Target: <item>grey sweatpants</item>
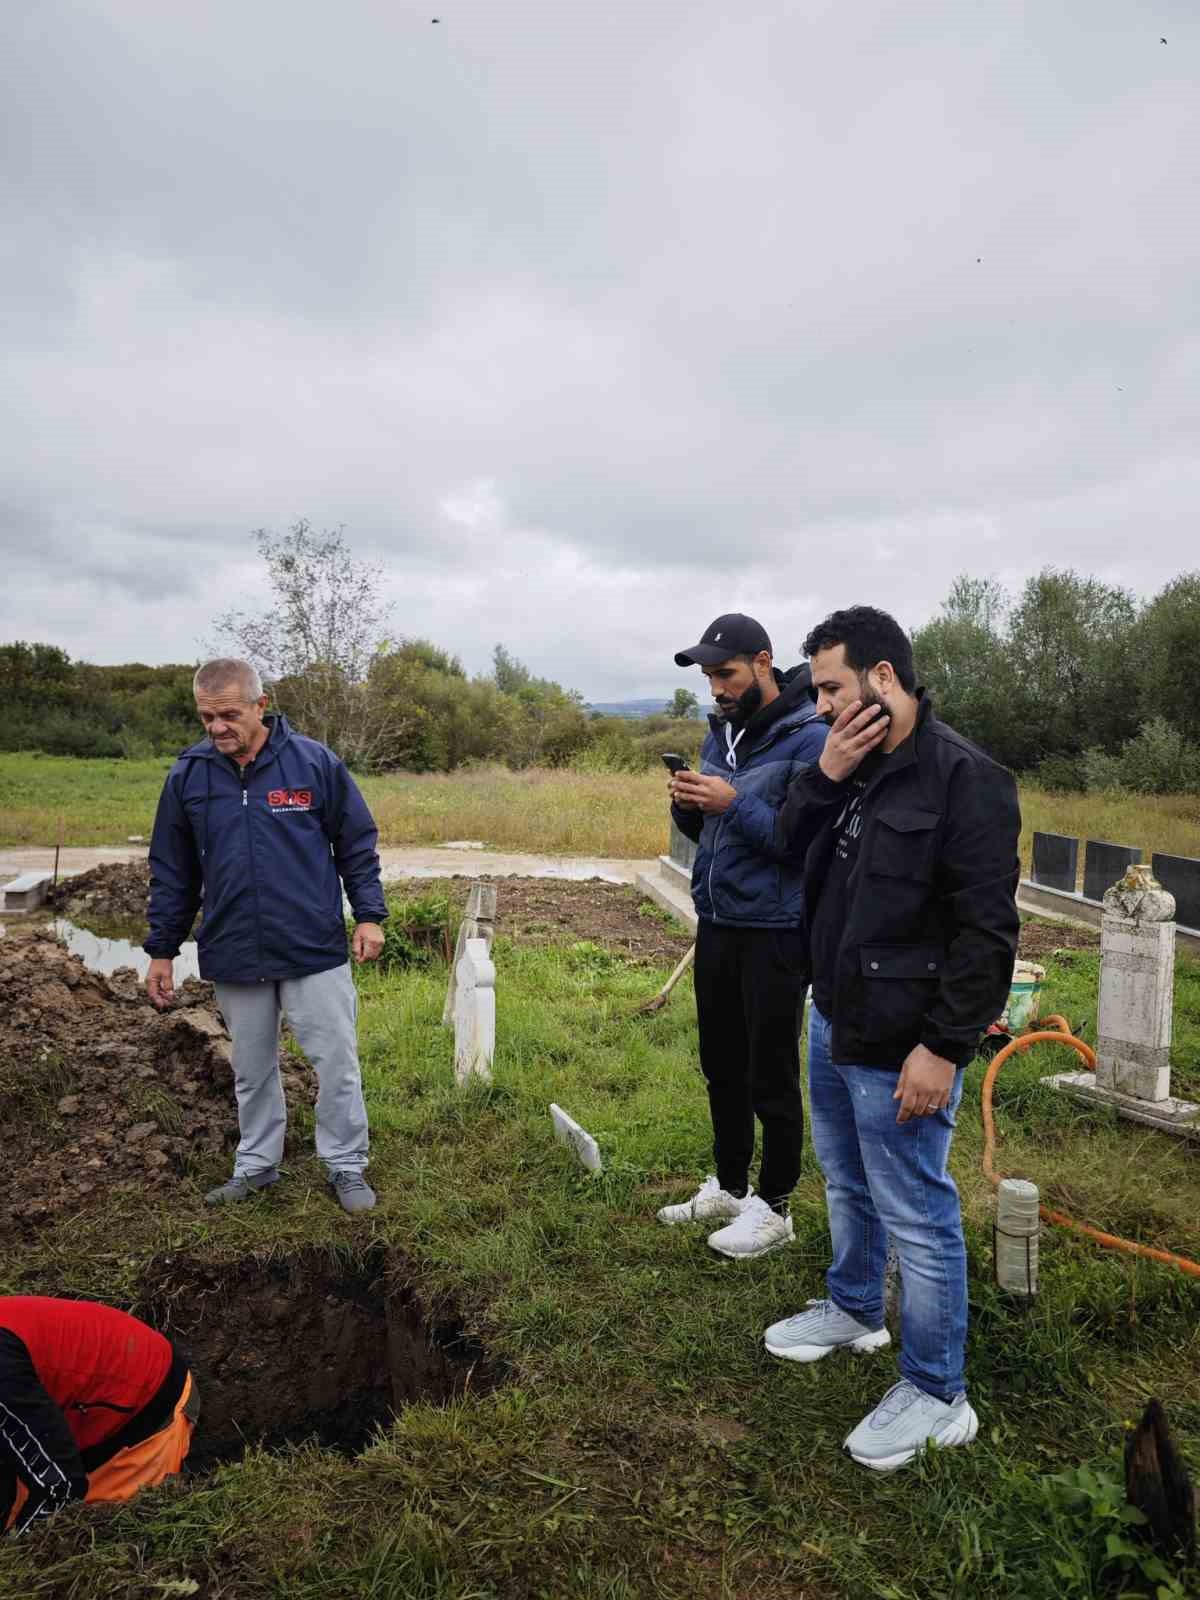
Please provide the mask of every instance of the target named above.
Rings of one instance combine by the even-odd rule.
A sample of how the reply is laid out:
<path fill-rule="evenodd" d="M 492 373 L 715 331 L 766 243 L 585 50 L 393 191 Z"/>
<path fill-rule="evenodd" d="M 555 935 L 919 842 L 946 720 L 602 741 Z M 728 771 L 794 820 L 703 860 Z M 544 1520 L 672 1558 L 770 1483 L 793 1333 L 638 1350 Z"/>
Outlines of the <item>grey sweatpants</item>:
<path fill-rule="evenodd" d="M 235 1175 L 249 1177 L 277 1167 L 282 1159 L 286 1126 L 286 1107 L 278 1066 L 278 1046 L 281 1015 L 285 1013 L 293 1033 L 318 1076 L 319 1092 L 316 1108 L 316 1150 L 328 1170 L 362 1170 L 368 1162 L 368 1130 L 357 1052 L 357 998 L 349 964 L 301 978 L 250 984 L 214 984 L 217 1003 L 230 1031 L 240 1134 L 234 1169 Z"/>

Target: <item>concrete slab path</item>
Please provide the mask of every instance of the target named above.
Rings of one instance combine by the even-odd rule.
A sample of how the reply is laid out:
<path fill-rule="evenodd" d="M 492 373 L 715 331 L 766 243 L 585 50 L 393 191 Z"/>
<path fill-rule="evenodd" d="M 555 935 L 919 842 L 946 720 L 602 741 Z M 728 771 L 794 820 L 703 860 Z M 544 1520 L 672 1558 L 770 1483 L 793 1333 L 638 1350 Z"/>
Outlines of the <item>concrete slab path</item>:
<path fill-rule="evenodd" d="M 658 863 L 648 860 L 552 856 L 442 847 L 387 847 L 380 851 L 383 878 L 387 881 L 458 876 L 511 876 L 564 879 L 580 881 L 595 877 L 614 883 L 635 883 L 639 874 L 652 870 Z M 107 863 L 146 860 L 147 848 L 140 846 L 92 848 L 64 847 L 60 854 L 59 871 L 62 876 L 74 875 Z M 28 847 L 0 852 L 0 885 L 31 869 L 53 870 L 54 848 Z"/>

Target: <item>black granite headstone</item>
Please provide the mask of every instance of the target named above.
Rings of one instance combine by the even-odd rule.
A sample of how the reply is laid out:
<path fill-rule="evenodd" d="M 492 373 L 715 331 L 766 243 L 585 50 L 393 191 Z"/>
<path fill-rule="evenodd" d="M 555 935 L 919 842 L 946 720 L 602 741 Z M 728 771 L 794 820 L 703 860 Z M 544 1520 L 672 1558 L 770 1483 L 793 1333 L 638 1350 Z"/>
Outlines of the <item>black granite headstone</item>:
<path fill-rule="evenodd" d="M 1076 891 L 1078 855 L 1078 839 L 1071 837 L 1034 831 L 1033 837 L 1033 860 L 1032 881 L 1041 886 L 1072 893 Z"/>
<path fill-rule="evenodd" d="M 1176 923 L 1189 928 L 1200 929 L 1200 860 L 1156 853 L 1152 857 L 1152 871 L 1161 884 L 1172 893 L 1176 901 Z"/>
<path fill-rule="evenodd" d="M 670 855 L 673 861 L 690 872 L 697 853 L 697 845 L 680 831 L 672 818 L 670 826 Z"/>
<path fill-rule="evenodd" d="M 1129 866 L 1142 860 L 1142 849 L 1087 839 L 1085 846 L 1084 885 L 1083 892 L 1085 899 L 1102 902 L 1104 893 L 1124 876 Z"/>

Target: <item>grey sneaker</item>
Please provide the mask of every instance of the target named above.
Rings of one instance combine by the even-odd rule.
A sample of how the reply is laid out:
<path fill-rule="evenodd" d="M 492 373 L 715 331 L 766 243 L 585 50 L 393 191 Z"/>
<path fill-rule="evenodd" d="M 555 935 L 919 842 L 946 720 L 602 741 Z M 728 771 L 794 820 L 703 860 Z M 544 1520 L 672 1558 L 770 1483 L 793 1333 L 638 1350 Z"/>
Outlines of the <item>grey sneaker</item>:
<path fill-rule="evenodd" d="M 764 1336 L 765 1349 L 775 1357 L 802 1362 L 815 1362 L 841 1346 L 861 1354 L 889 1345 L 890 1335 L 886 1327 L 873 1330 L 860 1323 L 826 1298 L 807 1301 L 808 1309 L 769 1327 Z"/>
<path fill-rule="evenodd" d="M 279 1172 L 275 1169 L 269 1169 L 263 1172 L 247 1176 L 236 1174 L 223 1184 L 205 1193 L 205 1203 L 212 1206 L 238 1202 L 248 1199 L 253 1193 L 279 1181 Z"/>
<path fill-rule="evenodd" d="M 978 1417 L 963 1394 L 959 1394 L 951 1405 L 927 1394 L 906 1379 L 893 1386 L 876 1407 L 846 1438 L 844 1446 L 856 1462 L 880 1472 L 891 1472 L 907 1464 L 931 1442 L 940 1447 L 971 1443 L 978 1430 Z"/>
<path fill-rule="evenodd" d="M 754 1192 L 748 1189 L 746 1197 L 739 1198 L 722 1189 L 716 1177 L 710 1175 L 690 1199 L 681 1203 L 666 1206 L 657 1211 L 657 1220 L 669 1226 L 673 1226 L 701 1221 L 737 1218 Z"/>
<path fill-rule="evenodd" d="M 359 1170 L 337 1170 L 330 1174 L 329 1183 L 343 1209 L 350 1214 L 372 1209 L 376 1203 L 376 1194 L 367 1183 Z"/>

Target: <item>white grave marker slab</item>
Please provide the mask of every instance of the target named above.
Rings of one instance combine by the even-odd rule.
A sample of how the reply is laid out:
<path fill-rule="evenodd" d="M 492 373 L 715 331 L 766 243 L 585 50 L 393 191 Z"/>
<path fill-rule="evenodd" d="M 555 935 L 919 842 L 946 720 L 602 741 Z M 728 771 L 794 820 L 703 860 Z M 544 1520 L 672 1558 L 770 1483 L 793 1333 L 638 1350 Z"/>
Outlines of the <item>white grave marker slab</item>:
<path fill-rule="evenodd" d="M 483 939 L 490 950 L 493 939 L 496 910 L 496 887 L 476 881 L 472 886 L 458 934 L 450 974 L 442 1019 L 443 1026 L 449 1026 L 456 1022 L 456 996 L 458 967 L 469 939 Z"/>
<path fill-rule="evenodd" d="M 602 1161 L 596 1140 L 560 1107 L 551 1102 L 549 1109 L 557 1141 L 572 1148 L 582 1165 L 591 1172 L 602 1172 Z"/>
<path fill-rule="evenodd" d="M 489 957 L 487 941 L 477 938 L 467 939 L 456 969 L 455 1012 L 455 1070 L 457 1083 L 463 1087 L 474 1075 L 491 1082 L 495 1043 L 495 967 Z"/>

